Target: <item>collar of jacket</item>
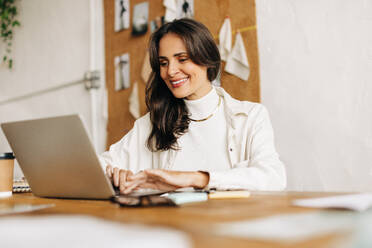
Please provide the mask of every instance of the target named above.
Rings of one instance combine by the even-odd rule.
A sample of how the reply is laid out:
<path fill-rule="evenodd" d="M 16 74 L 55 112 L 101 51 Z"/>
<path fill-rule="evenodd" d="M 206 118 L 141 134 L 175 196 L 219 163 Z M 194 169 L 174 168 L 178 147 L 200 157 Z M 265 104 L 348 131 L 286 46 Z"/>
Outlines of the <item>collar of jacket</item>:
<path fill-rule="evenodd" d="M 246 101 L 240 101 L 233 98 L 222 88 L 220 87 L 215 87 L 217 94 L 224 98 L 224 105 L 227 116 L 227 120 L 231 127 L 235 129 L 235 127 L 234 118 L 240 115 L 248 116 L 248 115 L 252 108 L 252 104 L 250 102 Z"/>

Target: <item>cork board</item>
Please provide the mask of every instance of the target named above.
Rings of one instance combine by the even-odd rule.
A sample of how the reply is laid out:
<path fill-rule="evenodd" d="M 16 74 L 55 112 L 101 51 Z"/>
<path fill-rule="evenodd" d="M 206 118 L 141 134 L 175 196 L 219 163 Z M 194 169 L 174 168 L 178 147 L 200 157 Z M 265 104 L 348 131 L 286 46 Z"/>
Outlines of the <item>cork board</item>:
<path fill-rule="evenodd" d="M 133 88 L 134 82 L 137 82 L 140 102 L 141 116 L 147 112 L 145 102 L 145 83 L 141 77 L 141 71 L 150 35 L 150 27 L 146 34 L 137 37 L 131 35 L 131 28 L 117 32 L 114 31 L 115 13 L 113 0 L 104 0 L 105 46 L 106 84 L 108 92 L 108 124 L 107 147 L 121 139 L 132 127 L 135 120 L 130 113 L 128 99 Z M 242 35 L 250 66 L 250 75 L 248 81 L 244 81 L 233 75 L 227 73 L 222 70 L 221 79 L 221 83 L 223 88 L 236 99 L 256 102 L 260 102 L 259 68 L 256 22 L 255 0 L 194 0 L 194 19 L 199 21 L 206 25 L 218 42 L 218 34 L 226 16 L 230 16 L 233 34 L 233 45 L 235 40 L 235 31 L 240 29 Z M 124 53 L 130 53 L 130 77 L 131 87 L 125 90 L 115 91 L 115 73 L 114 58 Z M 149 21 L 154 20 L 156 17 L 165 15 L 165 9 L 162 4 L 163 0 L 150 0 L 149 3 Z M 130 25 L 132 25 L 133 6 L 139 3 L 146 2 L 143 0 L 130 0 Z M 221 67 L 224 68 L 224 62 Z"/>

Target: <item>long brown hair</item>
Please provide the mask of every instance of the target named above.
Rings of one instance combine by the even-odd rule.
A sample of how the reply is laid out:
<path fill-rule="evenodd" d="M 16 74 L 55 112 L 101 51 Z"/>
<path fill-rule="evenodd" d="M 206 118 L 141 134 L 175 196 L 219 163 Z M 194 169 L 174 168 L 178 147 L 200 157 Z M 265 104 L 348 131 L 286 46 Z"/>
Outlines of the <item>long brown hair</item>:
<path fill-rule="evenodd" d="M 176 98 L 168 88 L 160 75 L 159 50 L 159 44 L 161 39 L 168 33 L 172 33 L 180 37 L 184 43 L 189 57 L 195 64 L 207 67 L 207 77 L 209 81 L 213 81 L 217 76 L 220 70 L 221 61 L 219 51 L 209 30 L 201 23 L 191 19 L 184 18 L 165 24 L 153 33 L 150 39 L 149 46 L 150 63 L 152 69 L 152 73 L 146 87 L 146 104 L 149 112 L 152 125 L 152 130 L 148 138 L 147 143 L 148 148 L 152 151 L 163 151 L 171 149 L 178 150 L 177 140 L 180 136 L 187 132 L 190 121 L 188 111 L 183 99 Z"/>

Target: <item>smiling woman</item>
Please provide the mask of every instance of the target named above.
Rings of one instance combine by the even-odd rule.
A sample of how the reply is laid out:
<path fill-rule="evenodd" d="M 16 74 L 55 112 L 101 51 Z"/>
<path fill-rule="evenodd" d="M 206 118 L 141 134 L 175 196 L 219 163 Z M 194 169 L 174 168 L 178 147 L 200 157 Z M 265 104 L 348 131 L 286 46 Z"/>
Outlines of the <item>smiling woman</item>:
<path fill-rule="evenodd" d="M 284 167 L 279 159 L 274 146 L 272 129 L 266 109 L 261 104 L 235 100 L 221 88 L 212 86 L 211 82 L 215 80 L 220 70 L 221 59 L 218 49 L 209 30 L 202 24 L 192 19 L 179 19 L 164 25 L 151 36 L 149 48 L 152 73 L 146 89 L 146 102 L 149 113 L 136 121 L 132 130 L 117 143 L 101 156 L 101 161 L 113 183 L 123 193 L 129 193 L 138 188 L 149 188 L 165 190 L 172 190 L 183 187 L 229 189 L 268 190 L 283 190 L 286 184 L 286 175 Z"/>
<path fill-rule="evenodd" d="M 187 130 L 190 119 L 186 104 L 183 99 L 194 100 L 201 98 L 211 91 L 212 87 L 211 83 L 218 75 L 220 68 L 220 55 L 212 36 L 206 27 L 202 24 L 189 19 L 182 19 L 163 26 L 151 37 L 149 46 L 150 56 L 150 61 L 153 73 L 147 88 L 146 103 L 152 117 L 153 125 L 164 127 L 159 129 L 153 128 L 148 141 L 148 146 L 153 150 L 177 149 L 177 136 L 181 136 Z M 164 109 L 169 109 L 168 113 L 164 112 Z M 155 147 L 152 147 L 155 142 Z"/>

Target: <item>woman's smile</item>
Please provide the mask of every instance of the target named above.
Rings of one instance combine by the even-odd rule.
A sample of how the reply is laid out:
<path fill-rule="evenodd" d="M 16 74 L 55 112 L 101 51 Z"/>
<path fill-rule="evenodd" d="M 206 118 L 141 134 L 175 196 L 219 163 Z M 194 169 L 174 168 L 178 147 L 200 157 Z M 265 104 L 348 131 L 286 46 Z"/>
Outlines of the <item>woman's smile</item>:
<path fill-rule="evenodd" d="M 171 83 L 174 88 L 180 87 L 186 83 L 187 83 L 189 77 L 187 77 L 185 78 L 173 80 L 170 80 Z"/>

